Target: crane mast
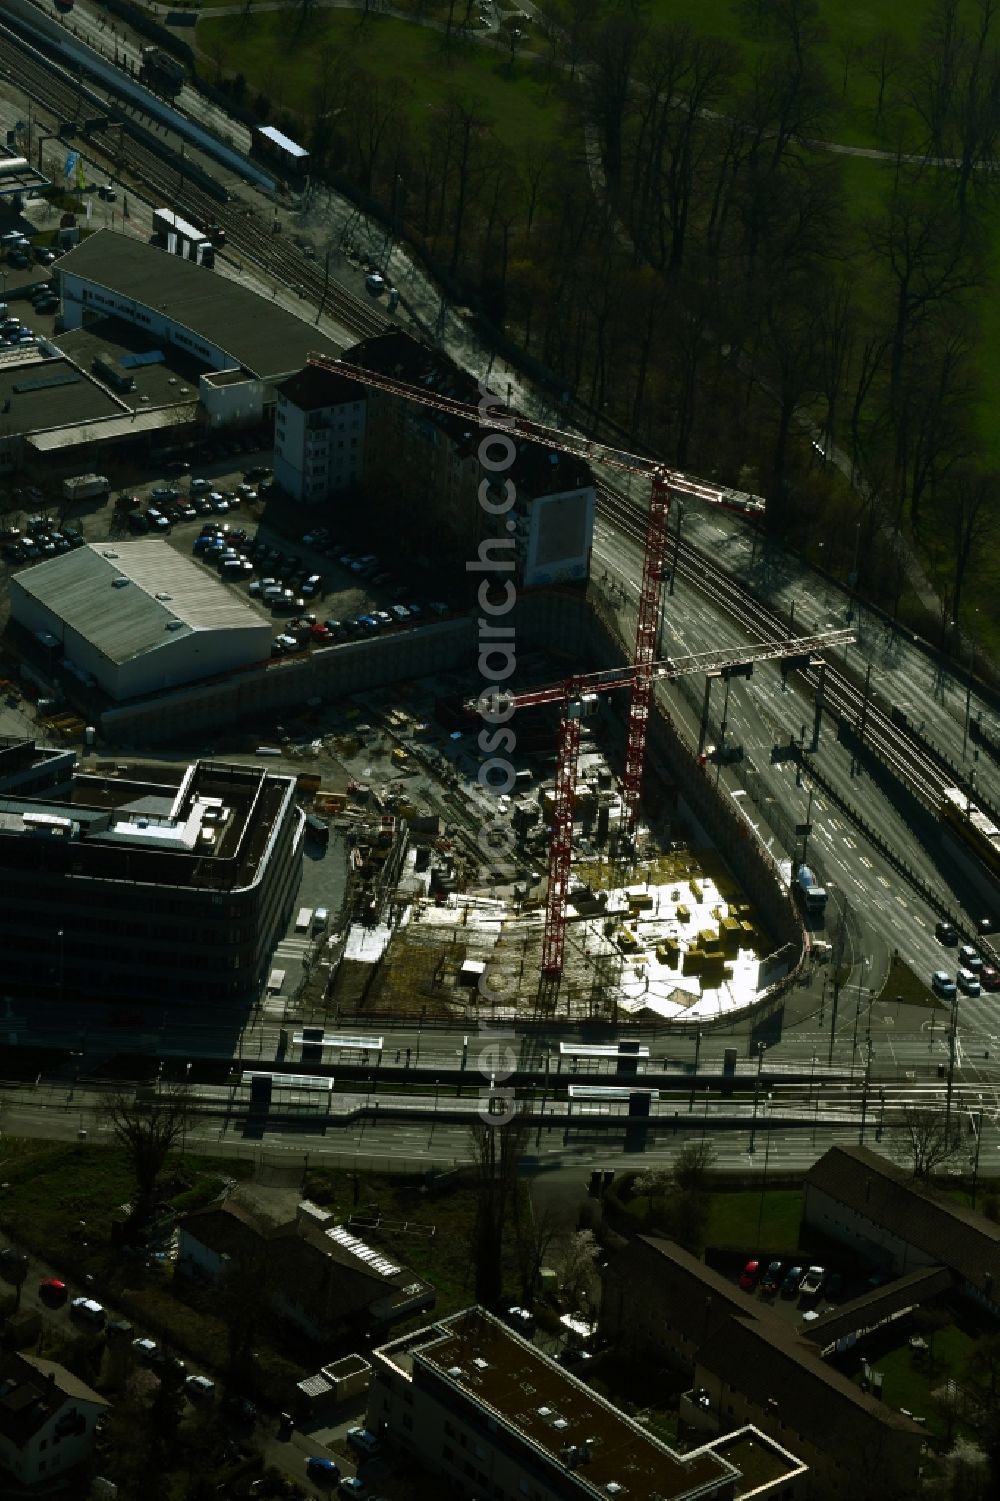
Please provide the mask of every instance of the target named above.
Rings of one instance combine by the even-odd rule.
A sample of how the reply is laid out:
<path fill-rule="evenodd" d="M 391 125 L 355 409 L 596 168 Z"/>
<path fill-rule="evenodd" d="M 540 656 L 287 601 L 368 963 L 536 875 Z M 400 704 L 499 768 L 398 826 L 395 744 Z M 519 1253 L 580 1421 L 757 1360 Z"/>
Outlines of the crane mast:
<path fill-rule="evenodd" d="M 689 667 L 655 662 L 662 603 L 671 494 L 688 496 L 731 509 L 758 521 L 764 514 L 761 498 L 716 485 L 662 465 L 659 461 L 551 427 L 507 409 L 497 398 L 474 405 L 446 394 L 319 353 L 311 353 L 308 363 L 376 390 L 470 423 L 470 427 L 498 430 L 590 462 L 649 477 L 650 497 L 632 664 L 619 672 L 575 675 L 552 689 L 517 695 L 497 695 L 517 708 L 545 702 L 561 704 L 543 949 L 543 973 L 550 978 L 560 975 L 565 962 L 566 908 L 570 877 L 576 768 L 584 718 L 597 711 L 598 695 L 619 687 L 629 687 L 630 701 L 623 780 L 623 822 L 631 835 L 637 827 L 655 680 L 659 677 L 713 669 L 704 657 L 690 659 Z M 732 663 L 788 657 L 855 639 L 850 631 L 750 649 Z"/>

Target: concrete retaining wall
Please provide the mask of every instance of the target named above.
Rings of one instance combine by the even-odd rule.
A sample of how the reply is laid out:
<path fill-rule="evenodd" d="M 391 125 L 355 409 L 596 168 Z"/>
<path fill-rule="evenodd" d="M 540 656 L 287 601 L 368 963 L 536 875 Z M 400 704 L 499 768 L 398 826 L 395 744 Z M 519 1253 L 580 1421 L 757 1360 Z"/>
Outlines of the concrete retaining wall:
<path fill-rule="evenodd" d="M 474 661 L 475 620 L 464 618 L 315 650 L 299 659 L 273 662 L 269 665 L 106 711 L 101 717 L 101 735 L 115 746 L 150 746 L 171 741 L 190 741 L 195 736 L 211 737 L 213 733 L 291 709 L 301 708 L 311 697 L 333 700 L 401 681 L 470 667 Z"/>

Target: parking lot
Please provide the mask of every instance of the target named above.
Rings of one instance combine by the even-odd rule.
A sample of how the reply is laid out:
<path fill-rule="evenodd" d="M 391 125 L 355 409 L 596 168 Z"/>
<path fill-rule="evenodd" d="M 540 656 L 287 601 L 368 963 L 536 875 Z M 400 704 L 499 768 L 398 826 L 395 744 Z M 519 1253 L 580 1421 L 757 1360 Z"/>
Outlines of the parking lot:
<path fill-rule="evenodd" d="M 389 630 L 411 628 L 448 614 L 447 603 L 426 598 L 417 580 L 406 581 L 393 574 L 378 555 L 320 525 L 295 535 L 291 542 L 266 521 L 253 520 L 268 504 L 270 475 L 264 464 L 252 464 L 240 475 L 215 476 L 193 473 L 170 477 L 116 501 L 115 525 L 119 535 L 162 535 L 167 543 L 216 573 L 274 626 L 273 656 L 290 655 L 335 642 L 360 639 Z"/>

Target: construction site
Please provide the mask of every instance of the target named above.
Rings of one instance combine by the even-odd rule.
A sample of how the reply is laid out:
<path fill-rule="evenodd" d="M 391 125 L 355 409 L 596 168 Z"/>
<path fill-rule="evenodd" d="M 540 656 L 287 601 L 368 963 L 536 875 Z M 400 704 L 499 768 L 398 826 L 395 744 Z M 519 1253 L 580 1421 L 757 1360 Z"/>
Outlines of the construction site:
<path fill-rule="evenodd" d="M 313 755 L 334 754 L 346 786 L 332 798 L 317 789 L 315 812 L 332 817 L 348 838 L 351 874 L 344 920 L 312 971 L 301 1011 L 314 1019 L 445 1018 L 505 1022 L 531 1014 L 569 1020 L 635 1017 L 707 1027 L 776 996 L 807 960 L 808 940 L 788 885 L 740 808 L 718 795 L 705 773 L 708 756 L 673 722 L 668 685 L 691 675 L 716 680 L 750 676 L 755 663 L 773 662 L 784 672 L 810 666 L 823 650 L 851 638 L 846 630 L 730 648 L 693 657 L 659 657 L 671 498 L 678 493 L 759 517 L 763 503 L 665 469 L 657 463 L 505 413 L 504 431 L 650 481 L 648 516 L 633 643 L 590 595 L 521 599 L 506 629 L 518 642 L 516 686 L 485 685 L 470 672 L 357 698 L 333 734 L 309 742 Z M 477 427 L 497 426 L 496 420 L 459 401 L 314 355 L 310 361 Z M 503 790 L 482 774 L 490 725 L 511 721 L 518 728 Z"/>

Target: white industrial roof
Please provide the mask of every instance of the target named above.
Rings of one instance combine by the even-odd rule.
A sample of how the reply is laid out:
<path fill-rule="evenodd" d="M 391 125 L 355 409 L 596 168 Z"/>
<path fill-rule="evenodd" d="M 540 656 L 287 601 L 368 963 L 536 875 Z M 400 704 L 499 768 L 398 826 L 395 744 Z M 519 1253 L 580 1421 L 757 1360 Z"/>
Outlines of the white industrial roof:
<path fill-rule="evenodd" d="M 196 631 L 253 629 L 270 636 L 270 627 L 254 610 L 229 591 L 226 585 L 158 538 L 91 544 L 17 573 L 11 584 L 15 601 L 18 588 L 60 617 L 66 626 L 93 645 L 112 662 L 121 664 Z"/>

